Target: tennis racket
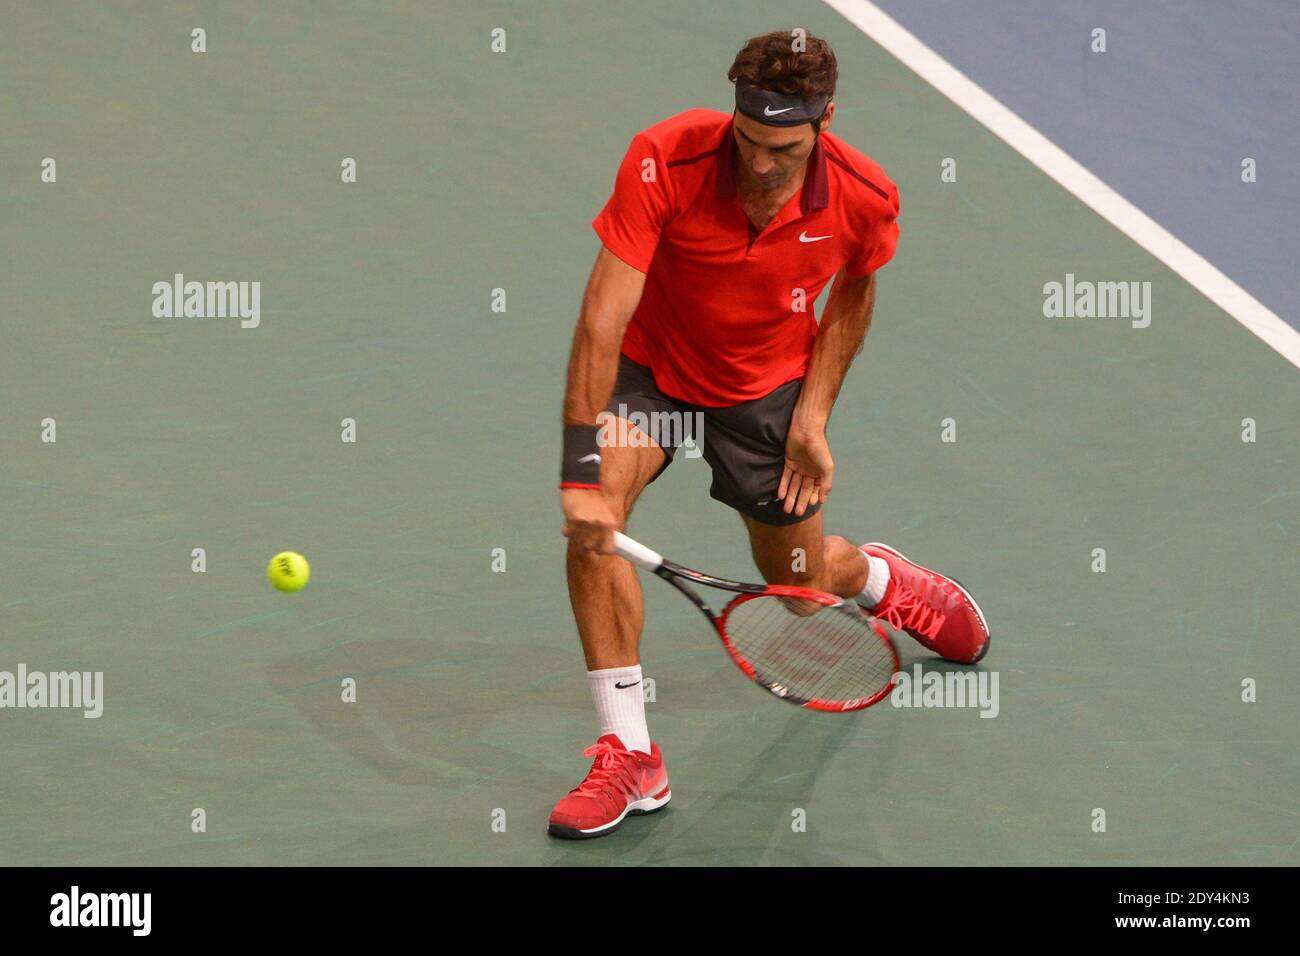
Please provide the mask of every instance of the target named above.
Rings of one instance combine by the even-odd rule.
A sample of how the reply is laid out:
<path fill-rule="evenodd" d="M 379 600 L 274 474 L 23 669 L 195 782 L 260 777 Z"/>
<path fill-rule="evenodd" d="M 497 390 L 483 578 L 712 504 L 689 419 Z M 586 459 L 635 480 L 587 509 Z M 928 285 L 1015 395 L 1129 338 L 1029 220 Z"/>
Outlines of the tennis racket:
<path fill-rule="evenodd" d="M 860 609 L 857 604 L 827 593 L 794 586 L 746 584 L 715 577 L 678 565 L 622 533 L 615 533 L 615 550 L 621 557 L 667 581 L 683 594 L 710 620 L 730 657 L 749 678 L 783 700 L 813 710 L 839 712 L 861 710 L 885 698 L 900 667 L 897 651 L 883 625 Z M 736 593 L 718 614 L 687 582 Z"/>

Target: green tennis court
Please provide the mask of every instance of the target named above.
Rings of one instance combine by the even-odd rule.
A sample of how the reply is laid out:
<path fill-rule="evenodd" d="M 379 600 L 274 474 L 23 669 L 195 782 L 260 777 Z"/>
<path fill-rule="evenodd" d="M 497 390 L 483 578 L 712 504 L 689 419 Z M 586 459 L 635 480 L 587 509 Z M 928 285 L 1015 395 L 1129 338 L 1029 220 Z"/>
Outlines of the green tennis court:
<path fill-rule="evenodd" d="M 629 3 L 377 2 L 64 7 L 28 2 L 8 12 L 0 46 L 3 345 L 0 349 L 0 671 L 103 672 L 103 716 L 68 709 L 0 709 L 0 864 L 857 864 L 1300 864 L 1296 611 L 1300 387 L 1293 366 L 820 2 Z M 829 433 L 838 473 L 827 529 L 861 540 L 883 540 L 962 577 L 989 616 L 1001 704 L 993 720 L 972 709 L 875 707 L 853 716 L 817 715 L 778 703 L 737 675 L 693 608 L 651 582 L 642 661 L 655 686 L 648 719 L 673 774 L 672 807 L 600 841 L 562 844 L 544 835 L 550 805 L 580 778 L 595 727 L 565 586 L 556 484 L 560 405 L 572 325 L 598 243 L 590 228 L 633 133 L 688 106 L 730 110 L 726 66 L 744 38 L 795 22 L 832 41 L 842 66 L 835 132 L 879 161 L 900 186 L 902 242 L 882 274 L 874 327 L 838 401 Z M 639 504 L 630 529 L 642 540 L 714 573 L 753 578 L 739 520 L 709 498 L 706 464 L 681 457 Z M 1151 282 L 1152 321 L 1043 317 L 1043 285 L 1067 277 Z M 260 320 L 156 317 L 153 285 L 189 281 L 260 283 Z M 268 558 L 289 548 L 312 560 L 310 586 L 281 595 L 264 580 Z M 906 642 L 904 666 L 945 667 Z M 940 181 L 942 158 L 958 157 L 958 182 Z M 206 53 L 191 52 L 194 28 L 206 30 Z"/>

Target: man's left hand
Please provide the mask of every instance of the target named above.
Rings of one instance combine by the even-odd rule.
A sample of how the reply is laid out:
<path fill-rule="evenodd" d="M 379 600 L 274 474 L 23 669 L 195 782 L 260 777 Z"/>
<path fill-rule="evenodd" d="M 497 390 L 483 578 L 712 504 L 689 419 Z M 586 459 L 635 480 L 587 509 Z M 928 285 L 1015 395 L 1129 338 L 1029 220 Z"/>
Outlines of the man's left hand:
<path fill-rule="evenodd" d="M 802 516 L 810 505 L 815 505 L 827 499 L 832 487 L 834 464 L 823 429 L 803 429 L 792 427 L 787 437 L 784 468 L 777 495 L 778 499 L 784 500 L 784 512 Z"/>

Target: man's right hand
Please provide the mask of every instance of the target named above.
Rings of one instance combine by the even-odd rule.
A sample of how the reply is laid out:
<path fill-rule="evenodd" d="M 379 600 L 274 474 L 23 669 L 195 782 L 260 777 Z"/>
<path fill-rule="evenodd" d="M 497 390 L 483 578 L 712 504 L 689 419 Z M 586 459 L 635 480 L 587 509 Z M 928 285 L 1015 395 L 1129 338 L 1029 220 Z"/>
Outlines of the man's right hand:
<path fill-rule="evenodd" d="M 570 488 L 561 490 L 561 504 L 565 520 L 562 532 L 581 550 L 588 550 L 603 554 L 614 554 L 614 532 L 620 529 L 614 513 L 601 490 Z"/>

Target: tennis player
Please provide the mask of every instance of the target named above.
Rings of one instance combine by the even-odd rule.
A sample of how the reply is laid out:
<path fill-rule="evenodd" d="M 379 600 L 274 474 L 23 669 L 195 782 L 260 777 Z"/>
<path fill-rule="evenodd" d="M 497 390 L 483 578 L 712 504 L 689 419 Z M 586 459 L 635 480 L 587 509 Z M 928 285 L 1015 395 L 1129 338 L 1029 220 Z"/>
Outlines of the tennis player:
<path fill-rule="evenodd" d="M 824 432 L 846 371 L 861 349 L 872 317 L 877 272 L 894 255 L 898 234 L 899 191 L 878 164 L 831 133 L 838 65 L 829 44 L 813 36 L 775 32 L 747 41 L 727 73 L 736 94 L 733 114 L 694 108 L 636 134 L 618 170 L 612 197 L 592 224 L 602 244 L 588 282 L 572 345 L 565 401 L 561 491 L 569 590 L 602 734 L 584 755 L 596 758 L 584 781 L 555 805 L 548 831 L 558 837 L 587 838 L 613 832 L 627 816 L 660 810 L 671 797 L 663 755 L 647 731 L 638 644 L 645 614 L 636 569 L 613 554 L 613 532 L 622 529 L 638 497 L 666 468 L 686 436 L 698 442 L 712 472 L 711 496 L 741 514 L 758 569 L 768 583 L 799 585 L 849 597 L 947 660 L 970 664 L 984 657 L 990 637 L 977 603 L 959 584 L 882 544 L 858 544 L 823 532 L 822 509 L 833 489 L 834 463 Z M 825 313 L 818 324 L 812 304 L 833 278 Z M 686 423 L 647 435 L 637 422 Z M 686 434 L 702 419 L 702 435 Z"/>

